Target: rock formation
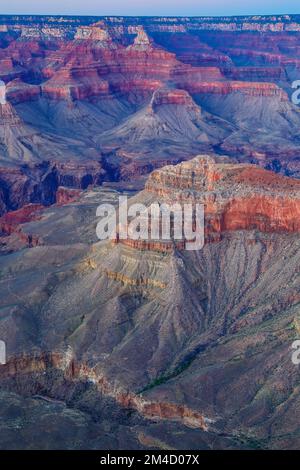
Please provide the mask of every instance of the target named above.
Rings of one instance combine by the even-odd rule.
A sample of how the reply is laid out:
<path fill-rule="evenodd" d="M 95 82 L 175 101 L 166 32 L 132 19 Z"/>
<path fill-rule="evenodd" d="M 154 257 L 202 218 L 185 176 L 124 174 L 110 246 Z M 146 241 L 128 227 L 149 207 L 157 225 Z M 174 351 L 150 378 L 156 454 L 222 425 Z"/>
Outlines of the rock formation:
<path fill-rule="evenodd" d="M 147 50 L 152 47 L 151 46 L 151 41 L 149 37 L 142 27 L 140 28 L 139 28 L 137 32 L 137 36 L 135 37 L 133 45 L 129 45 L 128 49 L 133 50 L 138 50 L 140 51 Z"/>
<path fill-rule="evenodd" d="M 41 92 L 40 86 L 36 85 L 32 85 L 24 82 L 20 79 L 15 79 L 10 81 L 7 88 L 7 94 L 9 102 L 15 105 L 24 102 L 29 102 L 38 100 L 39 96 L 40 96 Z"/>
<path fill-rule="evenodd" d="M 140 18 L 10 17 L 0 16 L 0 76 L 6 85 L 0 108 L 0 229 L 1 272 L 0 281 L 0 339 L 6 342 L 8 362 L 1 370 L 0 405 L 3 447 L 126 448 L 282 448 L 299 448 L 299 383 L 297 370 L 291 360 L 291 344 L 299 337 L 300 193 L 299 109 L 290 101 L 291 82 L 299 78 L 300 16 L 281 15 L 271 17 L 207 18 Z M 129 203 L 203 203 L 205 208 L 204 246 L 197 250 L 186 250 L 187 239 L 111 240 L 96 240 L 97 208 L 101 202 L 118 207 L 118 195 L 130 195 Z"/>
<path fill-rule="evenodd" d="M 5 47 L 0 48 L 0 75 L 6 84 L 7 99 L 27 128 L 10 130 L 0 149 L 0 158 L 8 165 L 16 161 L 25 162 L 71 160 L 75 152 L 77 158 L 100 160 L 100 154 L 109 155 L 109 166 L 115 168 L 115 179 L 133 179 L 167 163 L 174 163 L 204 152 L 227 154 L 239 161 L 254 163 L 287 175 L 298 176 L 300 151 L 298 141 L 300 118 L 297 108 L 290 101 L 291 82 L 297 78 L 300 65 L 298 57 L 299 43 L 295 18 L 273 19 L 227 19 L 215 21 L 189 18 L 172 21 L 168 18 L 146 18 L 133 21 L 128 18 L 114 18 L 79 20 L 51 18 L 48 25 L 35 18 L 24 18 L 4 24 L 0 39 Z M 153 105 L 153 97 L 159 98 L 172 101 Z M 192 108 L 185 97 L 187 92 L 195 104 Z M 193 115 L 197 105 L 201 112 L 201 121 L 198 114 Z M 179 123 L 178 116 L 180 112 L 183 117 Z M 120 159 L 116 155 L 130 155 Z"/>
<path fill-rule="evenodd" d="M 80 191 L 72 188 L 61 187 L 61 186 L 57 188 L 56 197 L 56 203 L 60 205 L 68 204 L 69 203 L 74 201 L 79 197 L 80 193 Z"/>
<path fill-rule="evenodd" d="M 24 233 L 22 229 L 22 225 L 29 222 L 33 220 L 37 220 L 39 216 L 38 214 L 42 207 L 41 205 L 35 204 L 29 204 L 31 205 L 24 206 L 19 210 L 7 213 L 0 217 L 0 232 L 1 236 L 5 236 L 16 235 L 17 239 L 21 242 L 21 246 L 29 246 L 27 247 L 37 246 L 41 241 L 35 236 L 31 234 Z"/>
<path fill-rule="evenodd" d="M 300 180 L 289 178 L 269 172 L 253 165 L 225 163 L 218 163 L 213 157 L 205 156 L 198 156 L 192 160 L 176 166 L 168 166 L 151 174 L 145 186 L 145 190 L 135 198 L 149 207 L 151 203 L 166 204 L 171 206 L 177 202 L 181 204 L 187 203 L 204 205 L 205 221 L 205 232 L 206 242 L 219 241 L 226 232 L 232 232 L 242 230 L 250 231 L 257 230 L 262 233 L 300 233 Z M 129 235 L 128 239 L 116 241 L 136 249 L 171 252 L 175 249 L 184 250 L 186 246 L 186 240 L 177 241 L 141 240 L 131 240 Z"/>

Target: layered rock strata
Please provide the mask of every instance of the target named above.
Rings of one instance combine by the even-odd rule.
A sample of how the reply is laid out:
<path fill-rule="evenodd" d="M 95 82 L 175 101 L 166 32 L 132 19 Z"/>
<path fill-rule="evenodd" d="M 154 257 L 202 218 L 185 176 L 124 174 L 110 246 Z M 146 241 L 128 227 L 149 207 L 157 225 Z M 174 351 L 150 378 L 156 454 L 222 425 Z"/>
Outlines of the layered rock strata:
<path fill-rule="evenodd" d="M 148 179 L 144 191 L 134 198 L 134 201 L 144 202 L 148 207 L 150 203 L 156 202 L 160 204 L 167 203 L 171 206 L 175 203 L 183 204 L 188 203 L 204 205 L 205 222 L 205 235 L 207 240 L 215 241 L 221 238 L 223 233 L 244 230 L 248 231 L 255 230 L 264 233 L 300 233 L 300 181 L 279 175 L 252 165 L 244 164 L 220 163 L 212 157 L 206 156 L 198 156 L 192 160 L 176 166 L 168 166 L 153 172 Z M 170 252 L 175 248 L 181 249 L 185 248 L 186 241 L 134 240 L 129 239 L 116 241 L 138 248 Z"/>

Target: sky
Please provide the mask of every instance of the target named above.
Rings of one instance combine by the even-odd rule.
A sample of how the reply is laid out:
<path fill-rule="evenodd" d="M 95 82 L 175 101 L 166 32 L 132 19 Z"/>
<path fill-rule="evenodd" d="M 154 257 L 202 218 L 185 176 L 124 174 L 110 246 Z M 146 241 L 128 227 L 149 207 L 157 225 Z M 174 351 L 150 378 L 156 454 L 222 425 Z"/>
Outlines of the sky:
<path fill-rule="evenodd" d="M 264 15 L 271 14 L 294 13 L 300 14 L 300 0 L 184 0 L 180 1 L 172 0 L 0 0 L 0 14 L 16 14 L 85 15 L 105 16 L 109 15 L 132 16 L 191 16 L 214 15 L 212 16 L 258 14 Z"/>

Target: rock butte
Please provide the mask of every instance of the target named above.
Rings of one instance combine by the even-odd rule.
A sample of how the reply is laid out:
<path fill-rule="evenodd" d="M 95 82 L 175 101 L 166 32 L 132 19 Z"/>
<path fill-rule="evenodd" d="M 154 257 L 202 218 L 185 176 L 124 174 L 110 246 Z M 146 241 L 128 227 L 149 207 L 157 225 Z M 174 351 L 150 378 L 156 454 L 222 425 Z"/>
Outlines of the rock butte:
<path fill-rule="evenodd" d="M 211 156 L 199 156 L 189 161 L 175 166 L 168 166 L 153 172 L 147 180 L 144 191 L 134 197 L 134 202 L 138 201 L 147 205 L 152 202 L 167 203 L 171 205 L 177 202 L 182 203 L 203 203 L 205 207 L 205 233 L 207 241 L 213 241 L 220 240 L 222 233 L 240 230 L 255 230 L 268 233 L 295 233 L 300 232 L 300 181 L 282 176 L 253 165 L 245 164 L 220 163 Z M 133 240 L 118 240 L 118 242 L 137 248 L 164 251 L 172 251 L 175 246 L 179 249 L 184 249 L 185 241 L 176 241 L 172 242 Z"/>

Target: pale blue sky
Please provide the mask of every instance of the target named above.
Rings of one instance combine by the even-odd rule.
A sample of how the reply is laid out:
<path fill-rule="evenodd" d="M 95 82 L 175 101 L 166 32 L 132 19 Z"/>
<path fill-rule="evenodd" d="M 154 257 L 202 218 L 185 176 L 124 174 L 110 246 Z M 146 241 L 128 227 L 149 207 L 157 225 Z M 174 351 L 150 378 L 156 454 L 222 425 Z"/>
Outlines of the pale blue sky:
<path fill-rule="evenodd" d="M 184 0 L 180 1 L 172 0 L 62 0 L 0 0 L 0 14 L 47 14 L 94 15 L 98 16 L 115 15 L 139 16 L 146 15 L 167 15 L 171 16 L 182 15 L 193 16 L 202 15 L 229 15 L 262 14 L 300 13 L 300 0 Z"/>

